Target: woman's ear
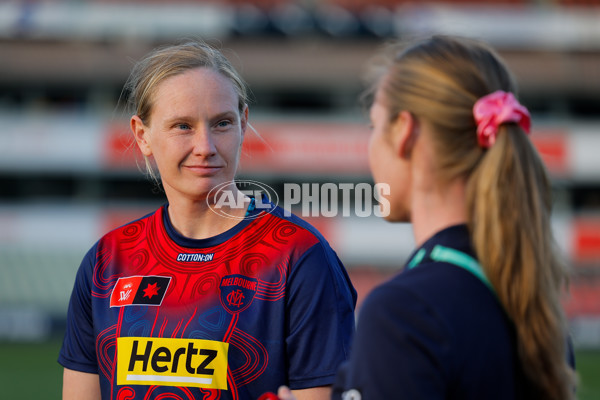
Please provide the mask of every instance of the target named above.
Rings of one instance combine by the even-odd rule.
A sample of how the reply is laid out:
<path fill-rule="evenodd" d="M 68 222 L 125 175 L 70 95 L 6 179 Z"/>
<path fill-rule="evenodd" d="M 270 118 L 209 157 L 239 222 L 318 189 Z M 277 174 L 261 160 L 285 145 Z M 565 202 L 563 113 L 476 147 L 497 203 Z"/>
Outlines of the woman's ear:
<path fill-rule="evenodd" d="M 392 129 L 394 140 L 394 145 L 397 153 L 401 158 L 408 159 L 411 155 L 418 136 L 419 130 L 418 121 L 412 113 L 404 110 L 399 113 L 397 117 L 392 123 Z"/>
<path fill-rule="evenodd" d="M 134 135 L 137 144 L 140 150 L 144 156 L 148 157 L 152 155 L 152 151 L 149 142 L 149 134 L 148 129 L 143 122 L 139 116 L 135 115 L 131 117 L 130 123 L 130 127 Z"/>
<path fill-rule="evenodd" d="M 248 105 L 245 105 L 243 110 L 241 113 L 240 117 L 240 121 L 242 140 L 242 142 L 245 134 L 245 132 L 248 126 L 248 123 L 249 109 Z"/>

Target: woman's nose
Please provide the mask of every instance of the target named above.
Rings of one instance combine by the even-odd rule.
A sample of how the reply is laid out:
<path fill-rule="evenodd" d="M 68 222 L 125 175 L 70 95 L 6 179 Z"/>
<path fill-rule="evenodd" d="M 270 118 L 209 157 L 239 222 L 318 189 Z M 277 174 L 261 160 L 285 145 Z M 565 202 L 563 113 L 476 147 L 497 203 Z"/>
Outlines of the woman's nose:
<path fill-rule="evenodd" d="M 201 155 L 207 157 L 215 154 L 216 150 L 215 143 L 209 128 L 207 127 L 203 127 L 195 132 L 193 136 L 193 150 L 194 154 Z"/>

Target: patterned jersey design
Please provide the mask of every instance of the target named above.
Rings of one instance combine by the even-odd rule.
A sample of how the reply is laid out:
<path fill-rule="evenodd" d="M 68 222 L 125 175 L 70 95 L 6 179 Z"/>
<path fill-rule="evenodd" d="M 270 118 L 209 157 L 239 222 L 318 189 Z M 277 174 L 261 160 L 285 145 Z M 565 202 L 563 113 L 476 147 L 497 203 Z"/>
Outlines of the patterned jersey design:
<path fill-rule="evenodd" d="M 263 392 L 275 390 L 278 384 L 287 382 L 289 319 L 289 307 L 290 285 L 309 285 L 311 277 L 302 277 L 300 269 L 291 283 L 290 276 L 306 257 L 320 260 L 324 272 L 331 268 L 331 250 L 313 230 L 271 213 L 259 218 L 245 220 L 229 232 L 207 240 L 192 240 L 178 236 L 170 226 L 166 213 L 166 207 L 162 207 L 153 214 L 113 231 L 102 238 L 88 255 L 88 262 L 91 266 L 90 302 L 95 339 L 94 350 L 103 397 L 121 400 L 144 399 L 223 399 L 256 398 Z M 59 361 L 67 367 L 77 369 L 69 363 L 77 356 L 67 355 L 72 342 L 85 347 L 85 335 L 69 334 L 69 328 Z M 333 273 L 347 277 L 341 265 L 336 264 Z M 349 291 L 353 290 L 347 279 L 342 285 Z M 332 292 L 340 289 L 338 281 L 331 288 Z M 81 316 L 70 315 L 73 321 Z M 342 342 L 350 341 L 342 336 Z"/>

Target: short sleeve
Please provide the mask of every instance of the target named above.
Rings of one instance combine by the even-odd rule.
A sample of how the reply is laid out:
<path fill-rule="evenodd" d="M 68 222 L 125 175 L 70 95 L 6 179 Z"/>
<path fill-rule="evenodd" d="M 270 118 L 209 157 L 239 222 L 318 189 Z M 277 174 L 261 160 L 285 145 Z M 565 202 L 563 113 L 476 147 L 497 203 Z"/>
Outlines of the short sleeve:
<path fill-rule="evenodd" d="M 441 321 L 423 300 L 403 288 L 385 286 L 374 290 L 364 303 L 359 314 L 357 331 L 350 362 L 345 365 L 337 378 L 333 396 L 338 399 L 343 392 L 358 391 L 363 399 L 388 399 L 395 398 L 418 399 L 445 399 L 447 374 L 442 368 L 449 353 L 449 342 L 447 334 Z"/>
<path fill-rule="evenodd" d="M 293 390 L 333 384 L 338 366 L 348 358 L 350 345 L 355 328 L 354 311 L 356 300 L 356 293 L 344 268 L 334 252 L 326 244 L 318 243 L 309 249 L 296 264 L 292 265 L 288 279 L 287 318 L 288 323 L 286 340 L 289 368 L 289 385 Z"/>
<path fill-rule="evenodd" d="M 95 347 L 95 340 L 92 311 L 92 276 L 95 257 L 95 245 L 86 255 L 83 260 L 76 275 L 75 281 L 69 304 L 67 316 L 67 325 L 62 347 L 60 351 L 58 361 L 63 367 L 78 371 L 90 373 L 98 373 L 98 368 Z"/>

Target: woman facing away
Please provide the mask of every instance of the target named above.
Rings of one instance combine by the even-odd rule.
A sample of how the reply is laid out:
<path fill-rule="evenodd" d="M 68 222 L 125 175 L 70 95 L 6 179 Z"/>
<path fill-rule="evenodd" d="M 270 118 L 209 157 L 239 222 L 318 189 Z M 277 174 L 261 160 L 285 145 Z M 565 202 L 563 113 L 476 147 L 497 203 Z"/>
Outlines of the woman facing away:
<path fill-rule="evenodd" d="M 127 84 L 135 114 L 131 119 L 131 130 L 151 172 L 150 157 L 156 165 L 168 203 L 152 213 L 104 235 L 88 252 L 79 268 L 69 306 L 67 328 L 59 359 L 64 368 L 63 399 L 253 399 L 284 384 L 290 386 L 299 399 L 328 399 L 339 364 L 347 358 L 353 329 L 356 295 L 343 266 L 324 238 L 311 226 L 297 217 L 285 217 L 283 210 L 264 199 L 246 198 L 233 183 L 248 122 L 247 89 L 237 72 L 219 51 L 199 42 L 158 48 L 135 65 Z M 215 189 L 243 202 L 221 202 L 209 193 Z"/>
<path fill-rule="evenodd" d="M 348 400 L 371 399 L 574 399 L 574 362 L 568 348 L 567 327 L 559 299 L 567 274 L 554 245 L 550 220 L 552 188 L 544 166 L 528 137 L 531 119 L 527 110 L 517 102 L 515 82 L 497 55 L 485 44 L 462 38 L 435 36 L 406 47 L 393 60 L 376 84 L 370 114 L 372 129 L 369 148 L 370 165 L 375 182 L 390 184 L 390 213 L 386 219 L 393 222 L 411 222 L 417 247 L 401 274 L 371 292 L 361 308 L 349 363 L 342 368 L 334 389 L 334 397 Z M 290 392 L 281 387 L 278 397 L 289 400 Z"/>

